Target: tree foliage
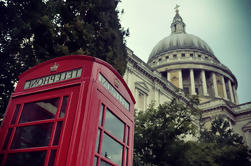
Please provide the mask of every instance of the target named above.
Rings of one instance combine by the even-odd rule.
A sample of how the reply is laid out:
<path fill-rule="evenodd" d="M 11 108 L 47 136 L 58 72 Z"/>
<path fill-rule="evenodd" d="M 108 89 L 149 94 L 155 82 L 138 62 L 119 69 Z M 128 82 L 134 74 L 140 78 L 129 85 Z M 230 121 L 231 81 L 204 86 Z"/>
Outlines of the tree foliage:
<path fill-rule="evenodd" d="M 242 145 L 243 143 L 243 138 L 236 133 L 234 133 L 234 132 L 230 125 L 229 121 L 226 120 L 222 117 L 218 117 L 211 123 L 211 127 L 210 130 L 205 129 L 201 132 L 200 141 L 206 143 L 213 143 L 224 146 L 225 145 Z"/>
<path fill-rule="evenodd" d="M 199 110 L 196 108 L 197 100 L 192 100 L 188 103 L 183 103 L 178 100 L 174 99 L 171 103 L 166 103 L 155 108 L 153 104 L 144 112 L 137 112 L 135 120 L 135 126 L 134 147 L 135 151 L 134 155 L 135 165 L 151 164 L 160 165 L 171 164 L 175 164 L 177 157 L 181 155 L 182 150 L 184 141 L 182 139 L 188 135 L 195 135 L 197 126 L 193 122 L 196 120 L 195 117 L 198 116 Z"/>
<path fill-rule="evenodd" d="M 243 144 L 242 139 L 238 134 L 234 133 L 230 126 L 229 122 L 221 118 L 218 118 L 212 122 L 212 127 L 208 130 L 203 129 L 199 136 L 195 133 L 199 133 L 199 127 L 194 123 L 198 123 L 197 119 L 193 117 L 200 117 L 200 110 L 198 110 L 196 106 L 198 102 L 192 98 L 189 103 L 180 102 L 174 99 L 172 102 L 161 105 L 157 108 L 152 105 L 144 112 L 137 112 L 135 119 L 134 158 L 134 165 L 137 166 L 147 165 L 166 166 L 234 166 L 238 165 L 247 166 L 251 164 L 249 160 L 251 157 L 247 147 Z M 199 139 L 191 139 L 188 142 L 186 135 L 191 135 Z"/>
<path fill-rule="evenodd" d="M 29 68 L 48 59 L 73 54 L 85 54 L 91 56 L 97 57 L 106 61 L 112 65 L 123 75 L 126 67 L 126 51 L 124 37 L 129 32 L 123 30 L 120 25 L 116 8 L 118 1 L 110 0 L 58 0 L 5 0 L 0 2 L 0 56 L 1 72 L 0 93 L 2 94 L 0 100 L 0 114 L 4 112 L 10 95 L 13 90 L 13 85 L 17 80 L 17 76 Z"/>
<path fill-rule="evenodd" d="M 199 139 L 199 143 L 201 152 L 200 154 L 208 155 L 208 157 L 207 158 L 212 160 L 214 164 L 214 165 L 221 166 L 234 166 L 239 165 L 246 166 L 251 165 L 250 158 L 251 160 L 251 154 L 247 147 L 248 146 L 245 146 L 243 142 L 243 138 L 233 131 L 228 120 L 226 120 L 222 117 L 220 116 L 213 120 L 211 124 L 211 128 L 209 130 L 205 129 L 206 130 L 202 131 Z"/>

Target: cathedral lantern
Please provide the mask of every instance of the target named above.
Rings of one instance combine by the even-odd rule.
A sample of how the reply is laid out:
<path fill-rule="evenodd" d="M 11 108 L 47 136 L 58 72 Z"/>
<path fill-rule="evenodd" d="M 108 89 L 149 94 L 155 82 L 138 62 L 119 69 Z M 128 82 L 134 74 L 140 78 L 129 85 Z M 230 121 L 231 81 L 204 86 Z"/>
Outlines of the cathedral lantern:
<path fill-rule="evenodd" d="M 125 166 L 132 165 L 133 142 L 134 122 L 134 107 L 135 101 L 125 82 L 115 69 L 105 62 L 96 58 L 78 55 L 56 58 L 40 64 L 28 70 L 19 76 L 19 80 L 15 91 L 12 95 L 2 124 L 0 130 L 0 165 L 5 166 L 19 166 L 23 165 L 38 166 L 78 166 L 82 165 L 89 166 L 109 165 L 114 166 Z"/>

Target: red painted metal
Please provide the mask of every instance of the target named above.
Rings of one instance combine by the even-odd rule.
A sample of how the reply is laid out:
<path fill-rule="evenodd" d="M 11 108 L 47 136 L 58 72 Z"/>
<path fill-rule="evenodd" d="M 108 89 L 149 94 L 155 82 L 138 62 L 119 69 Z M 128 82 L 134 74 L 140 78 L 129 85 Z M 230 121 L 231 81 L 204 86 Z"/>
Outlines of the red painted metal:
<path fill-rule="evenodd" d="M 132 165 L 134 121 L 134 107 L 135 101 L 129 89 L 124 81 L 117 71 L 110 65 L 103 61 L 92 57 L 80 55 L 74 55 L 56 58 L 40 64 L 28 70 L 19 76 L 19 80 L 15 91 L 12 95 L 3 121 L 0 130 L 0 165 L 27 165 L 21 161 L 29 162 L 28 165 L 61 166 L 93 166 L 95 161 L 97 166 L 104 162 L 113 166 L 117 165 L 128 166 Z M 112 120 L 122 126 L 120 131 L 110 125 Z M 103 123 L 100 124 L 99 116 L 101 116 L 101 107 L 103 108 L 102 119 Z M 113 147 L 119 152 L 118 156 L 111 151 Z M 32 159 L 39 157 L 35 162 Z M 122 139 L 118 137 L 122 134 Z M 96 137 L 99 133 L 100 137 Z M 110 144 L 111 148 L 107 148 Z M 106 145 L 107 141 L 109 145 Z"/>

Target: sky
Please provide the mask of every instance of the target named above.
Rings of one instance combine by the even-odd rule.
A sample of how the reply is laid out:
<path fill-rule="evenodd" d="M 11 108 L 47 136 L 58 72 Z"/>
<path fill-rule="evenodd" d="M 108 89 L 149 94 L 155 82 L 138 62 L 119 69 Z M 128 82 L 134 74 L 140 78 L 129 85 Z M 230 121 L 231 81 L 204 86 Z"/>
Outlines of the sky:
<path fill-rule="evenodd" d="M 208 44 L 220 62 L 229 68 L 238 80 L 238 87 L 237 91 L 240 103 L 251 102 L 251 0 L 121 0 L 121 1 L 118 7 L 119 11 L 124 10 L 124 14 L 120 15 L 120 20 L 122 27 L 126 29 L 129 28 L 130 36 L 126 38 L 126 44 L 134 53 L 137 56 L 146 62 L 154 46 L 163 38 L 170 35 L 171 31 L 170 26 L 172 22 L 175 12 L 174 8 L 176 4 L 180 5 L 179 12 L 186 26 L 186 32 L 198 36 Z"/>

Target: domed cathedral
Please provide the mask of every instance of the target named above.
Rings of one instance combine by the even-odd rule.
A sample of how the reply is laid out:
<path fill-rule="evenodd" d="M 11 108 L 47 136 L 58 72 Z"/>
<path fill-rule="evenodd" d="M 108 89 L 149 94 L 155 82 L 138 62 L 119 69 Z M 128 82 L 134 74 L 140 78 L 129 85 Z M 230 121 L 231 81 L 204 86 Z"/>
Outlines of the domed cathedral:
<path fill-rule="evenodd" d="M 210 100 L 213 98 L 222 98 L 230 102 L 230 104 L 238 104 L 238 99 L 236 91 L 237 87 L 237 81 L 235 77 L 232 72 L 217 59 L 208 44 L 198 37 L 194 35 L 186 33 L 185 28 L 185 24 L 182 18 L 179 14 L 177 7 L 176 9 L 176 14 L 171 25 L 171 34 L 160 41 L 153 49 L 149 57 L 147 64 L 151 67 L 159 72 L 164 77 L 174 85 L 178 88 L 182 89 L 186 94 L 194 95 L 198 95 L 202 102 Z"/>
<path fill-rule="evenodd" d="M 212 50 L 206 42 L 194 35 L 187 33 L 185 29 L 186 26 L 182 18 L 179 13 L 178 6 L 175 6 L 175 15 L 171 24 L 171 34 L 158 42 L 156 46 L 154 46 L 146 63 L 134 54 L 132 50 L 127 49 L 128 55 L 128 60 L 126 72 L 124 78 L 132 92 L 136 101 L 135 109 L 145 111 L 149 105 L 154 102 L 156 106 L 170 101 L 174 98 L 178 98 L 182 100 L 186 100 L 186 95 L 198 95 L 200 100 L 200 104 L 199 106 L 203 113 L 202 117 L 206 127 L 209 127 L 212 120 L 214 120 L 216 116 L 221 116 L 230 121 L 233 129 L 236 132 L 243 136 L 246 144 L 251 148 L 251 102 L 239 104 L 237 93 L 238 82 L 236 78 L 229 68 L 222 64 L 217 58 Z"/>

